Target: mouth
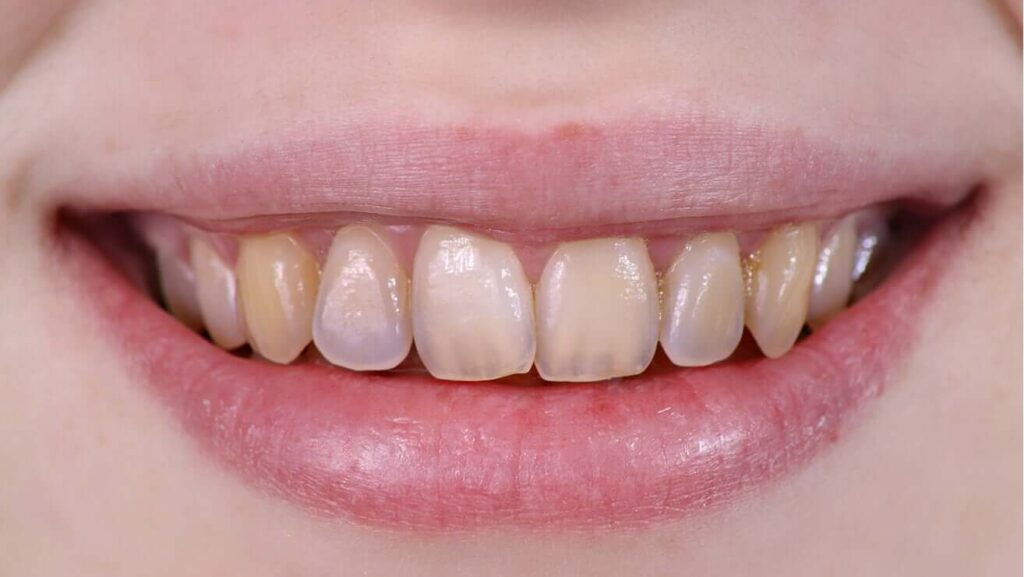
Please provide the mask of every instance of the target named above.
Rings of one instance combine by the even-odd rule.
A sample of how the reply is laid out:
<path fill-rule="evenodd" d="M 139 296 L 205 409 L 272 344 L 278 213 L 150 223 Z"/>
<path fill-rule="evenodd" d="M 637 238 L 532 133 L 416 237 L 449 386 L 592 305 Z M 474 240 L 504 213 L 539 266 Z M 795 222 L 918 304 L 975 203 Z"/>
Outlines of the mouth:
<path fill-rule="evenodd" d="M 144 175 L 79 175 L 60 185 L 56 251 L 81 281 L 81 291 L 127 363 L 207 453 L 248 481 L 322 516 L 399 529 L 452 531 L 504 526 L 564 528 L 627 527 L 672 520 L 725 503 L 795 469 L 840 439 L 913 345 L 917 324 L 985 192 L 983 179 L 924 153 L 900 154 L 704 120 L 620 127 L 571 125 L 537 133 L 479 129 L 358 129 L 337 138 L 289 139 L 199 157 L 167 157 Z"/>

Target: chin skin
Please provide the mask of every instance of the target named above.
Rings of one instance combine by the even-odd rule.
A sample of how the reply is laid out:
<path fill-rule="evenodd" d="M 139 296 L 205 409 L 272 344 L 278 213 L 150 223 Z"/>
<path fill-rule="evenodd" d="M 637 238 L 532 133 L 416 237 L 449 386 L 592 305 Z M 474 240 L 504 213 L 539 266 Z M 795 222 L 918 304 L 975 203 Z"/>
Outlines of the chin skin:
<path fill-rule="evenodd" d="M 986 12 L 953 7 L 926 9 L 919 27 L 886 26 L 887 4 L 842 14 L 822 10 L 805 21 L 784 10 L 769 19 L 779 30 L 777 59 L 740 50 L 737 38 L 762 38 L 749 23 L 729 27 L 732 6 L 674 16 L 682 63 L 666 81 L 664 54 L 628 33 L 615 47 L 651 51 L 652 68 L 639 67 L 609 48 L 591 56 L 604 73 L 565 72 L 554 90 L 542 94 L 531 88 L 563 68 L 578 46 L 536 32 L 534 49 L 557 57 L 517 60 L 505 70 L 516 82 L 499 96 L 481 80 L 499 59 L 491 50 L 500 40 L 530 40 L 507 23 L 487 39 L 476 33 L 486 8 L 457 2 L 411 15 L 388 5 L 376 16 L 338 9 L 330 18 L 393 31 L 395 43 L 362 44 L 364 34 L 325 36 L 307 67 L 289 66 L 288 49 L 311 49 L 299 32 L 328 17 L 315 2 L 300 10 L 274 5 L 253 13 L 249 27 L 238 24 L 246 4 L 225 2 L 167 14 L 168 25 L 142 7 L 127 6 L 106 35 L 97 30 L 114 8 L 77 9 L 60 18 L 38 55 L 0 90 L 0 126 L 17 126 L 20 138 L 0 139 L 0 373 L 0 574 L 11 575 L 495 575 L 759 575 L 1012 574 L 1021 568 L 1021 207 L 1019 46 L 991 40 L 1004 23 Z M 296 507 L 255 490 L 195 449 L 174 418 L 130 375 L 53 260 L 45 211 L 57 201 L 38 192 L 68 164 L 97 162 L 116 173 L 133 174 L 154 145 L 216 146 L 218 134 L 250 134 L 311 109 L 319 119 L 346 114 L 339 101 L 367 116 L 425 112 L 439 118 L 525 118 L 536 124 L 621 113 L 642 93 L 644 106 L 657 108 L 683 92 L 698 105 L 740 111 L 761 99 L 761 112 L 820 133 L 853 126 L 864 141 L 915 133 L 939 154 L 970 154 L 990 185 L 977 222 L 922 318 L 921 336 L 887 389 L 846 437 L 803 468 L 730 504 L 674 522 L 621 532 L 497 530 L 461 535 L 419 536 L 312 518 Z M 865 33 L 880 40 L 879 52 L 834 49 L 812 30 L 838 26 L 837 45 L 862 46 Z M 604 32 L 650 14 L 621 6 L 604 14 Z M 156 35 L 129 55 L 115 52 L 148 25 Z M 448 57 L 475 40 L 481 47 L 464 67 Z M 963 55 L 953 58 L 946 40 L 962 24 Z M 819 64 L 787 60 L 787 56 L 828 49 Z M 68 45 L 95 55 L 96 69 L 88 68 Z M 590 98 L 599 81 L 609 86 L 607 103 Z M 32 52 L 12 41 L 7 62 Z M 227 56 L 221 63 L 202 57 L 215 46 Z M 681 23 L 692 17 L 708 23 L 705 32 Z M 430 25 L 452 33 L 429 43 Z M 960 79 L 969 67 L 975 89 L 968 93 Z M 745 85 L 736 73 L 715 73 L 735 69 L 753 70 Z M 344 70 L 348 84 L 317 69 Z M 723 45 L 717 56 L 694 39 Z M 337 56 L 354 52 L 374 56 L 348 61 Z M 110 92 L 87 90 L 107 78 Z M 274 74 L 259 76 L 260 58 Z M 829 76 L 846 64 L 857 72 Z M 110 122 L 118 108 L 127 122 Z M 716 26 L 731 32 L 716 40 Z M 896 14 L 915 12 L 910 2 Z M 233 85 L 258 88 L 233 93 Z"/>

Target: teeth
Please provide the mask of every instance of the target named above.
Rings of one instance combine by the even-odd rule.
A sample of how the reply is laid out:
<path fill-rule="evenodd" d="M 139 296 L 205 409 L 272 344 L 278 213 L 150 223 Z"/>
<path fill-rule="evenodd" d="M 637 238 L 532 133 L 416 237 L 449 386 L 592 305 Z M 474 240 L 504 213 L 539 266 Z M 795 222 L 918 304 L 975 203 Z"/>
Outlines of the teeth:
<path fill-rule="evenodd" d="M 435 378 L 463 381 L 483 381 L 529 372 L 534 365 L 546 381 L 587 382 L 638 375 L 648 368 L 660 343 L 670 361 L 680 367 L 704 367 L 732 357 L 747 328 L 767 358 L 780 358 L 793 347 L 805 325 L 816 331 L 861 295 L 880 274 L 861 275 L 875 259 L 888 234 L 888 213 L 874 206 L 838 220 L 821 238 L 817 223 L 791 224 L 772 229 L 748 258 L 741 258 L 737 235 L 727 232 L 706 233 L 688 240 L 660 281 L 643 238 L 603 238 L 562 243 L 548 260 L 535 287 L 530 284 L 515 250 L 509 245 L 450 226 L 430 225 L 420 236 L 411 282 L 389 239 L 411 241 L 420 228 L 389 229 L 354 224 L 336 231 L 321 272 L 317 259 L 303 244 L 327 238 L 312 230 L 301 243 L 295 231 L 240 237 L 235 268 L 220 255 L 213 238 L 187 229 L 149 240 L 157 255 L 161 289 L 168 309 L 184 324 L 199 331 L 204 325 L 212 340 L 223 349 L 235 349 L 249 342 L 255 357 L 282 364 L 293 362 L 314 341 L 317 360 L 359 371 L 383 371 L 400 366 L 415 344 L 420 361 Z M 675 242 L 671 241 L 652 247 L 658 261 Z M 187 241 L 188 255 L 173 249 Z"/>
<path fill-rule="evenodd" d="M 702 366 L 714 363 L 730 356 L 742 338 L 744 318 L 744 284 L 738 242 L 732 233 L 717 233 L 700 236 L 690 241 L 666 274 L 664 281 L 664 312 L 662 316 L 660 340 L 664 351 L 673 363 L 680 366 Z"/>
<path fill-rule="evenodd" d="M 658 338 L 658 294 L 655 273 L 644 242 L 638 239 L 598 239 L 567 243 L 560 246 L 545 266 L 537 291 L 538 339 L 537 369 L 543 379 L 555 381 L 590 381 L 633 375 L 643 372 L 653 358 Z"/>
<path fill-rule="evenodd" d="M 413 285 L 413 329 L 418 354 L 429 372 L 437 378 L 453 380 L 486 380 L 529 371 L 535 355 L 533 299 L 531 287 L 513 250 L 508 245 L 446 226 L 430 226 L 423 235 L 415 258 Z"/>
<path fill-rule="evenodd" d="M 889 229 L 884 217 L 878 209 L 865 209 L 855 215 L 857 227 L 859 231 L 855 253 L 852 277 L 855 282 L 861 279 L 878 257 L 880 252 L 887 242 L 889 237 Z"/>
<path fill-rule="evenodd" d="M 841 220 L 824 240 L 818 258 L 811 288 L 807 322 L 811 328 L 818 329 L 845 308 L 849 300 L 852 288 L 857 242 L 856 217 L 850 215 Z"/>
<path fill-rule="evenodd" d="M 339 231 L 333 241 L 323 270 L 313 323 L 313 339 L 321 354 L 332 363 L 354 370 L 385 370 L 395 367 L 407 356 L 412 342 L 412 335 L 408 304 L 408 278 L 388 244 L 370 228 L 363 226 L 350 226 Z"/>
<path fill-rule="evenodd" d="M 798 337 L 806 319 L 810 289 L 813 279 L 818 250 L 818 231 L 814 224 L 783 226 L 771 232 L 762 242 L 759 248 L 746 262 L 747 282 L 746 323 L 763 353 L 770 358 L 777 358 L 788 352 Z"/>
<path fill-rule="evenodd" d="M 206 328 L 214 342 L 226 349 L 235 349 L 245 344 L 246 336 L 238 303 L 237 289 L 234 271 L 220 256 L 212 246 L 201 238 L 196 237 L 190 240 L 190 257 L 195 274 L 198 305 Z"/>
<path fill-rule="evenodd" d="M 195 273 L 185 260 L 168 250 L 158 251 L 157 260 L 161 291 L 168 308 L 173 315 L 183 324 L 194 330 L 200 329 L 203 325 L 199 304 L 196 295 L 196 282 Z"/>
<path fill-rule="evenodd" d="M 236 272 L 244 316 L 251 343 L 255 350 L 266 359 L 283 364 L 296 359 L 312 339 L 312 324 L 319 274 L 317 264 L 311 255 L 288 233 L 272 234 L 241 239 Z"/>

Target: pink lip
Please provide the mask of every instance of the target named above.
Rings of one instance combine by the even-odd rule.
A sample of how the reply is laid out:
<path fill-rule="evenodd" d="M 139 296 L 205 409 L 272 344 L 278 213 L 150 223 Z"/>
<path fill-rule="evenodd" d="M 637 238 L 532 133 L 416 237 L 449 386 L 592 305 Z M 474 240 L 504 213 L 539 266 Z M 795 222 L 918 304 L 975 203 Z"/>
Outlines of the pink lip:
<path fill-rule="evenodd" d="M 673 518 L 730 500 L 747 489 L 784 474 L 838 440 L 864 403 L 883 392 L 888 371 L 909 351 L 926 296 L 952 260 L 971 210 L 953 212 L 884 285 L 780 360 L 757 360 L 598 384 L 536 387 L 443 383 L 420 377 L 368 375 L 314 365 L 278 367 L 230 356 L 185 329 L 136 291 L 86 242 L 69 233 L 66 254 L 98 318 L 114 336 L 139 378 L 153 387 L 202 447 L 252 482 L 324 516 L 336 516 L 380 526 L 427 531 L 454 531 L 496 526 L 583 527 L 633 526 Z"/>
<path fill-rule="evenodd" d="M 359 218 L 446 221 L 483 229 L 501 240 L 524 244 L 582 236 L 633 234 L 645 236 L 674 235 L 718 229 L 755 230 L 794 220 L 829 219 L 888 199 L 921 197 L 935 205 L 952 205 L 979 179 L 976 167 L 963 157 L 949 158 L 922 145 L 908 150 L 850 144 L 840 135 L 813 138 L 796 129 L 774 129 L 694 116 L 666 119 L 643 119 L 596 125 L 566 124 L 534 133 L 505 128 L 392 124 L 358 124 L 296 134 L 285 131 L 245 142 L 196 143 L 197 150 L 167 150 L 146 158 L 141 174 L 116 166 L 76 166 L 76 158 L 61 157 L 38 165 L 38 181 L 62 192 L 59 202 L 84 208 L 149 210 L 177 215 L 214 229 L 270 228 Z"/>

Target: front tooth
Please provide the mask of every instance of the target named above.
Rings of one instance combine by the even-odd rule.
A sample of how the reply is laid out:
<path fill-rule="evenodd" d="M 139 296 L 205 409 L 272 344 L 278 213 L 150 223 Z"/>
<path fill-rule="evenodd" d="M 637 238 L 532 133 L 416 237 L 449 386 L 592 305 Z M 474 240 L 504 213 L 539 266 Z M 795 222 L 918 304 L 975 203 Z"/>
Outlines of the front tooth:
<path fill-rule="evenodd" d="M 592 381 L 638 374 L 644 371 L 652 359 L 657 345 L 659 308 L 656 276 L 644 242 L 638 239 L 597 239 L 562 244 L 546 264 L 537 291 L 538 339 L 537 369 L 543 379 L 554 381 Z"/>
<path fill-rule="evenodd" d="M 759 248 L 746 262 L 747 281 L 746 322 L 755 340 L 765 355 L 770 358 L 777 358 L 788 352 L 798 337 L 806 319 L 810 289 L 813 279 L 818 247 L 818 228 L 812 224 L 798 225 L 786 225 L 771 232 L 762 242 Z"/>
<path fill-rule="evenodd" d="M 239 307 L 235 275 L 233 270 L 209 243 L 197 236 L 190 240 L 190 256 L 196 279 L 196 292 L 199 306 L 206 328 L 214 342 L 226 349 L 235 349 L 246 343 L 246 336 Z"/>
<path fill-rule="evenodd" d="M 816 265 L 811 289 L 807 320 L 809 326 L 814 329 L 819 328 L 844 309 L 849 300 L 853 283 L 853 272 L 857 247 L 856 218 L 851 214 L 840 221 L 823 241 Z"/>
<path fill-rule="evenodd" d="M 508 245 L 446 226 L 430 226 L 422 236 L 415 259 L 412 289 L 414 337 L 418 354 L 430 373 L 437 378 L 453 380 L 486 380 L 529 371 L 534 359 L 535 349 L 533 300 L 532 289 L 514 252 Z"/>
<path fill-rule="evenodd" d="M 306 249 L 293 237 L 285 232 L 245 238 L 240 241 L 236 272 L 244 317 L 252 345 L 261 356 L 271 361 L 284 364 L 296 359 L 312 339 L 312 324 L 319 274 L 317 263 Z"/>
<path fill-rule="evenodd" d="M 196 292 L 196 280 L 194 271 L 184 259 L 169 250 L 159 250 L 157 256 L 157 264 L 161 290 L 169 311 L 181 322 L 192 329 L 197 330 L 203 326 L 202 318 Z"/>
<path fill-rule="evenodd" d="M 660 340 L 664 351 L 673 363 L 680 366 L 702 366 L 714 363 L 730 356 L 742 338 L 744 317 L 744 283 L 738 242 L 732 233 L 715 233 L 700 236 L 688 242 L 667 273 L 664 280 L 664 298 Z"/>
<path fill-rule="evenodd" d="M 350 226 L 339 231 L 333 241 L 323 270 L 313 324 L 313 339 L 322 355 L 332 363 L 354 370 L 385 370 L 395 367 L 407 356 L 412 342 L 411 322 L 408 307 L 408 278 L 388 244 L 370 228 L 363 226 Z"/>

